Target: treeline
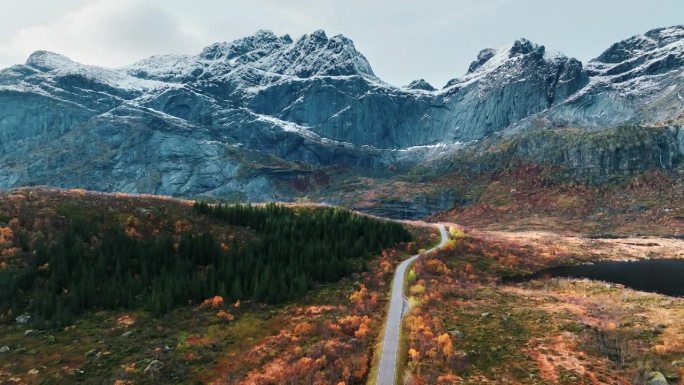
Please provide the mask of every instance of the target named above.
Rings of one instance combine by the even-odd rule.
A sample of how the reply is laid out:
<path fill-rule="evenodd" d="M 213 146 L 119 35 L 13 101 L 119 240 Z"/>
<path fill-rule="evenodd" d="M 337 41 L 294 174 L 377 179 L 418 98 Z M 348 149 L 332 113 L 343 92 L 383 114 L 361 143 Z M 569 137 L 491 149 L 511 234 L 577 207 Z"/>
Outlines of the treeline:
<path fill-rule="evenodd" d="M 197 303 L 216 294 L 232 301 L 250 299 L 261 302 L 276 303 L 302 296 L 315 282 L 330 282 L 364 268 L 368 257 L 393 244 L 411 239 L 409 233 L 399 224 L 375 220 L 335 208 L 315 209 L 294 209 L 272 204 L 264 206 L 234 205 L 212 205 L 196 203 L 195 211 L 232 225 L 248 227 L 257 233 L 257 239 L 248 242 L 223 245 L 210 233 L 188 234 L 177 237 L 166 235 L 150 239 L 133 238 L 127 235 L 121 226 L 115 225 L 102 231 L 74 220 L 54 245 L 48 246 L 36 241 L 30 267 L 22 270 L 0 270 L 0 312 L 12 307 L 14 315 L 28 310 L 37 322 L 50 326 L 66 325 L 86 309 L 144 308 L 156 314 L 162 314 L 177 306 Z"/>

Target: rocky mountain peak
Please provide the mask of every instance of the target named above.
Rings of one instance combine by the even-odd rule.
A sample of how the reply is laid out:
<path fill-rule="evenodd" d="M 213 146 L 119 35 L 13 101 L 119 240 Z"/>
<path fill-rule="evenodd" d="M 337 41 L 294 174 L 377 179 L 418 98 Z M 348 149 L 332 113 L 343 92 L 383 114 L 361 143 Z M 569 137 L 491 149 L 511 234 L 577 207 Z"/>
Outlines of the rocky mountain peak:
<path fill-rule="evenodd" d="M 527 55 L 531 53 L 538 53 L 542 56 L 545 52 L 545 47 L 534 43 L 524 38 L 522 38 L 517 40 L 508 46 L 497 49 L 489 48 L 484 49 L 479 52 L 476 59 L 469 65 L 468 74 L 472 73 L 476 71 L 491 60 L 493 58 L 498 55 L 500 64 L 507 58 L 502 55 L 505 54 L 508 58 L 512 58 Z"/>
<path fill-rule="evenodd" d="M 51 71 L 57 69 L 77 64 L 67 57 L 62 55 L 47 51 L 40 50 L 31 54 L 28 58 L 25 64 L 26 65 L 42 71 Z"/>
<path fill-rule="evenodd" d="M 669 27 L 653 29 L 641 35 L 636 35 L 614 44 L 596 58 L 587 63 L 587 70 L 591 76 L 598 79 L 601 87 L 610 87 L 615 88 L 624 94 L 638 93 L 643 95 L 659 92 L 665 84 L 660 84 L 664 74 L 681 72 L 684 65 L 684 26 Z"/>
<path fill-rule="evenodd" d="M 519 55 L 525 55 L 533 52 L 538 51 L 543 54 L 545 49 L 545 47 L 536 44 L 524 38 L 522 38 L 515 41 L 509 50 L 509 57 L 513 57 Z"/>
<path fill-rule="evenodd" d="M 468 73 L 472 73 L 479 68 L 489 60 L 494 57 L 497 51 L 491 48 L 487 48 L 480 51 L 478 55 L 476 60 L 471 63 L 468 70 Z"/>
<path fill-rule="evenodd" d="M 417 90 L 430 91 L 434 91 L 436 90 L 433 86 L 423 79 L 419 79 L 411 82 L 403 88 Z"/>
<path fill-rule="evenodd" d="M 298 50 L 305 52 L 312 52 L 318 50 L 325 49 L 326 45 L 328 44 L 329 40 L 326 33 L 322 30 L 317 30 L 310 34 L 306 34 L 302 36 L 294 43 L 294 47 Z"/>
<path fill-rule="evenodd" d="M 295 42 L 287 47 L 273 59 L 270 70 L 274 72 L 302 77 L 308 77 L 316 75 L 331 76 L 360 75 L 375 76 L 370 65 L 365 57 L 357 51 L 352 40 L 342 35 L 336 35 L 329 39 L 323 30 L 317 30 L 310 34 L 304 35 Z"/>
<path fill-rule="evenodd" d="M 341 35 L 329 38 L 323 30 L 304 35 L 295 41 L 288 35 L 279 36 L 269 30 L 259 30 L 255 34 L 230 42 L 218 42 L 205 47 L 199 55 L 161 55 L 142 60 L 124 69 L 130 74 L 140 78 L 176 82 L 189 82 L 199 78 L 214 79 L 219 82 L 231 82 L 230 89 L 240 88 L 269 83 L 280 79 L 280 75 L 304 78 L 315 76 L 343 76 L 358 75 L 374 77 L 373 71 L 365 57 L 356 50 L 352 41 Z"/>
<path fill-rule="evenodd" d="M 231 60 L 252 52 L 260 53 L 259 57 L 266 55 L 293 42 L 289 35 L 278 36 L 270 30 L 258 30 L 255 34 L 229 42 L 223 42 L 215 43 L 204 48 L 200 54 L 201 59 L 212 60 L 224 59 Z"/>
<path fill-rule="evenodd" d="M 658 41 L 660 47 L 669 44 L 683 40 L 684 40 L 684 25 L 677 25 L 679 26 L 666 27 L 653 29 L 645 33 L 645 36 L 653 39 Z"/>
<path fill-rule="evenodd" d="M 315 31 L 309 35 L 305 35 L 301 38 L 304 39 L 309 39 L 322 42 L 327 41 L 327 35 L 325 31 L 321 29 Z"/>
<path fill-rule="evenodd" d="M 620 63 L 657 50 L 665 48 L 672 45 L 684 46 L 684 26 L 675 26 L 673 27 L 661 28 L 653 29 L 641 35 L 636 35 L 614 44 L 592 61 L 597 62 L 611 64 Z"/>
<path fill-rule="evenodd" d="M 536 44 L 522 37 L 511 44 L 497 49 L 487 48 L 480 51 L 475 59 L 470 65 L 464 78 L 454 79 L 448 82 L 445 88 L 456 86 L 461 87 L 484 79 L 493 77 L 505 82 L 515 77 L 530 72 L 540 71 L 542 67 L 555 67 L 561 62 L 572 60 L 561 54 L 554 52 L 546 52 L 545 46 Z"/>

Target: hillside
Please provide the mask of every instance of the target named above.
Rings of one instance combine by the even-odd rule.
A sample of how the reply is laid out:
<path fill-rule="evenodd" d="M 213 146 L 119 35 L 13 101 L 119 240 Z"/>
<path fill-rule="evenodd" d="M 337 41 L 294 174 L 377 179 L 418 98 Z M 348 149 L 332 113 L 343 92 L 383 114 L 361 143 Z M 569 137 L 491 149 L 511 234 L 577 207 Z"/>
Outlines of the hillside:
<path fill-rule="evenodd" d="M 430 217 L 434 221 L 451 221 L 478 228 L 558 230 L 592 235 L 614 233 L 632 235 L 636 233 L 669 236 L 680 235 L 684 232 L 682 190 L 684 132 L 681 125 L 641 127 L 629 126 L 598 131 L 564 128 L 560 129 L 532 130 L 519 135 L 488 138 L 459 153 L 414 168 L 402 175 L 370 178 L 357 176 L 340 180 L 330 179 L 330 187 L 319 187 L 311 182 L 308 193 L 320 199 L 329 199 L 343 205 L 385 216 L 404 218 Z"/>
<path fill-rule="evenodd" d="M 393 266 L 404 255 L 432 242 L 431 231 L 381 221 L 334 208 L 298 206 L 217 206 L 170 198 L 40 188 L 5 191 L 0 202 L 1 265 L 0 278 L 0 349 L 0 380 L 28 383 L 138 383 L 194 383 L 198 381 L 248 384 L 266 373 L 299 380 L 310 375 L 329 381 L 346 376 L 358 384 L 367 378 L 374 340 L 383 316 L 382 306 Z M 327 342 L 317 343 L 323 332 Z"/>

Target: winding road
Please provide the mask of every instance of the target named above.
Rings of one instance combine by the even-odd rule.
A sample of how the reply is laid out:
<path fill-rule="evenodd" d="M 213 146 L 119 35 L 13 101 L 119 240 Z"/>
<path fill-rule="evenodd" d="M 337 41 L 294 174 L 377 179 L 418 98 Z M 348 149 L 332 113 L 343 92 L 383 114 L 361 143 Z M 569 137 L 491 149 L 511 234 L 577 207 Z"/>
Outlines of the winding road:
<path fill-rule="evenodd" d="M 398 265 L 395 272 L 392 285 L 389 311 L 387 316 L 377 377 L 376 385 L 395 385 L 397 357 L 402 318 L 408 309 L 408 303 L 405 298 L 403 291 L 405 273 L 408 268 L 421 254 L 417 254 L 405 260 Z M 437 249 L 443 247 L 448 239 L 448 233 L 444 224 L 437 225 L 440 232 L 441 240 L 439 244 L 425 253 L 430 253 Z"/>

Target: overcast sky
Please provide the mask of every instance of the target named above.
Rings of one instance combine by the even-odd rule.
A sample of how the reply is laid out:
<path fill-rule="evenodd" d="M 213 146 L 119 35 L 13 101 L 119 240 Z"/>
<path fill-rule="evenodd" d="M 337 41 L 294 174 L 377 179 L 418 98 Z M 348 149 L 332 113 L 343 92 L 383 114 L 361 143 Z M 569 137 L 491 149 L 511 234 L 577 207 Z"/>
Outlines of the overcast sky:
<path fill-rule="evenodd" d="M 108 66 L 121 66 L 154 54 L 169 53 L 196 53 L 211 42 L 232 40 L 267 28 L 279 34 L 289 33 L 293 38 L 323 28 L 329 35 L 344 34 L 353 40 L 358 50 L 367 57 L 377 75 L 392 84 L 402 85 L 421 77 L 440 87 L 449 79 L 463 75 L 468 65 L 482 48 L 504 46 L 520 36 L 585 61 L 599 54 L 612 43 L 652 28 L 684 23 L 684 0 L 584 0 L 562 1 L 538 0 L 193 0 L 0 0 L 0 68 L 23 62 L 31 52 L 42 49 L 61 53 L 79 62 Z"/>

